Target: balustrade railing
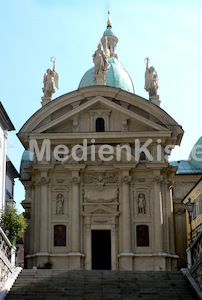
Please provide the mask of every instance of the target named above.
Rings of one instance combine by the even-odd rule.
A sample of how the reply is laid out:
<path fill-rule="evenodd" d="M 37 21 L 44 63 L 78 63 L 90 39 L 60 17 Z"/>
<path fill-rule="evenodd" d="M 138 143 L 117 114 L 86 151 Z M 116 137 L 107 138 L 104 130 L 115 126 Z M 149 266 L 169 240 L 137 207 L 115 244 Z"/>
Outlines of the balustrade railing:
<path fill-rule="evenodd" d="M 15 253 L 16 249 L 14 245 L 11 244 L 11 243 L 4 232 L 0 226 L 0 289 L 2 288 L 9 274 L 12 273 L 12 270 L 15 265 Z"/>

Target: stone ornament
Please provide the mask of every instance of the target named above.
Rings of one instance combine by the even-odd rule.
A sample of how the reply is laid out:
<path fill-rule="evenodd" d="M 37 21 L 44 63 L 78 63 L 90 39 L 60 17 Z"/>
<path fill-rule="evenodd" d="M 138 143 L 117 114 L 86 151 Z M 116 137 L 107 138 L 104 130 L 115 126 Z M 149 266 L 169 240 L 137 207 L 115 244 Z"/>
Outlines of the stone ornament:
<path fill-rule="evenodd" d="M 84 200 L 89 203 L 111 203 L 117 200 L 117 197 L 106 199 L 101 198 L 94 200 L 96 199 L 91 199 L 87 197 L 84 197 Z"/>
<path fill-rule="evenodd" d="M 127 184 L 131 182 L 131 176 L 122 176 L 121 181 L 122 182 Z"/>
<path fill-rule="evenodd" d="M 174 181 L 172 180 L 168 180 L 167 183 L 167 185 L 169 189 L 173 189 L 174 187 Z"/>
<path fill-rule="evenodd" d="M 72 183 L 75 184 L 79 184 L 80 182 L 80 177 L 73 177 L 71 180 Z"/>
<path fill-rule="evenodd" d="M 64 182 L 66 180 L 63 178 L 58 178 L 57 177 L 56 182 L 60 184 Z"/>
<path fill-rule="evenodd" d="M 122 121 L 122 125 L 123 131 L 128 131 L 128 119 L 126 119 Z"/>
<path fill-rule="evenodd" d="M 107 214 L 109 213 L 102 209 L 97 209 L 97 210 L 92 213 L 95 214 Z"/>
<path fill-rule="evenodd" d="M 58 194 L 57 196 L 56 203 L 56 214 L 64 214 L 64 196 L 62 194 Z"/>
<path fill-rule="evenodd" d="M 146 214 L 146 205 L 145 194 L 141 193 L 138 195 L 138 213 L 141 214 Z"/>
<path fill-rule="evenodd" d="M 43 185 L 48 184 L 50 182 L 50 178 L 48 177 L 42 177 L 39 179 L 39 183 L 41 183 Z"/>
<path fill-rule="evenodd" d="M 163 181 L 163 176 L 161 175 L 159 176 L 157 176 L 153 177 L 153 182 L 160 183 Z"/>
<path fill-rule="evenodd" d="M 118 177 L 116 173 L 94 173 L 90 174 L 84 175 L 83 179 L 84 183 L 93 183 L 97 184 L 102 183 L 117 183 L 118 179 Z"/>
<path fill-rule="evenodd" d="M 147 92 L 149 92 L 149 97 L 156 96 L 157 96 L 157 91 L 159 87 L 158 83 L 158 79 L 157 72 L 156 72 L 154 67 L 152 66 L 149 68 L 148 64 L 149 66 L 150 59 L 147 57 L 145 60 L 146 65 L 145 78 L 145 87 L 144 87 Z"/>
<path fill-rule="evenodd" d="M 27 219 L 30 219 L 31 217 L 31 212 L 29 211 L 25 211 L 27 212 L 24 212 L 23 216 Z"/>
<path fill-rule="evenodd" d="M 47 69 L 45 74 L 44 75 L 43 84 L 44 82 L 44 88 L 42 89 L 44 94 L 43 98 L 48 98 L 52 99 L 53 92 L 54 94 L 55 92 L 55 88 L 59 89 L 58 82 L 59 78 L 58 74 L 55 70 L 55 65 L 56 59 L 55 57 L 51 57 L 51 62 L 53 62 L 53 70 L 49 69 Z"/>

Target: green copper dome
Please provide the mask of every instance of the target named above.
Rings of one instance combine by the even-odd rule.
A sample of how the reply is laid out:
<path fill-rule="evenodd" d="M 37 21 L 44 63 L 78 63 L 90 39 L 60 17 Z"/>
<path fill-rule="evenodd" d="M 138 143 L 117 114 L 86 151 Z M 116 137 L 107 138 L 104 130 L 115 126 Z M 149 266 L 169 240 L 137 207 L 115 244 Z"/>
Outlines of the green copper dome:
<path fill-rule="evenodd" d="M 28 168 L 30 168 L 33 164 L 34 153 L 30 152 L 29 150 L 25 150 L 23 153 L 21 161 L 20 170 L 20 176 L 21 180 L 30 180 L 30 176 L 27 173 L 25 169 Z"/>
<path fill-rule="evenodd" d="M 111 57 L 108 59 L 109 67 L 109 68 L 106 75 L 106 82 L 107 80 L 106 86 L 109 86 L 119 88 L 128 92 L 135 94 L 135 87 L 133 82 L 130 76 L 121 63 L 115 57 Z M 81 80 L 78 89 L 90 86 L 94 86 L 94 67 L 90 69 L 84 74 L 84 75 Z"/>
<path fill-rule="evenodd" d="M 202 135 L 193 147 L 189 157 L 189 161 L 191 164 L 193 166 L 198 169 L 201 169 L 202 171 L 202 150 L 201 152 L 202 148 Z"/>
<path fill-rule="evenodd" d="M 107 28 L 103 34 L 103 36 L 115 36 L 115 34 L 112 30 L 112 27 L 111 26 L 107 26 Z"/>

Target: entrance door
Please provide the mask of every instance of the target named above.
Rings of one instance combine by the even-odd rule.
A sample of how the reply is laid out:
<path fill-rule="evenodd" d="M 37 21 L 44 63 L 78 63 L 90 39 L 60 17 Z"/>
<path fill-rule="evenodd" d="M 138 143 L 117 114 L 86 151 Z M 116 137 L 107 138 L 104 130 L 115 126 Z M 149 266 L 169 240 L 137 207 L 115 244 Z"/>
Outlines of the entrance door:
<path fill-rule="evenodd" d="M 92 269 L 95 270 L 111 270 L 111 231 L 109 230 L 92 230 L 91 241 L 92 239 Z"/>

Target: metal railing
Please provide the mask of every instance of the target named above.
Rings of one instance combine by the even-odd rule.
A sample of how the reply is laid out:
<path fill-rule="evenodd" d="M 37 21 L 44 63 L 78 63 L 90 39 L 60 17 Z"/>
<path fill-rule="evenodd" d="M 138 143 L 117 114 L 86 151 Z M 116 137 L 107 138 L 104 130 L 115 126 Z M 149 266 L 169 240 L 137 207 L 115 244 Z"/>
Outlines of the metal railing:
<path fill-rule="evenodd" d="M 187 259 L 189 272 L 190 272 L 192 276 L 198 284 L 202 291 L 202 232 L 201 232 L 196 239 L 187 250 Z"/>
<path fill-rule="evenodd" d="M 0 226 L 0 289 L 2 288 L 10 273 L 12 273 L 12 269 L 14 268 L 15 264 L 15 253 L 16 249 L 14 245 L 13 246 Z"/>

